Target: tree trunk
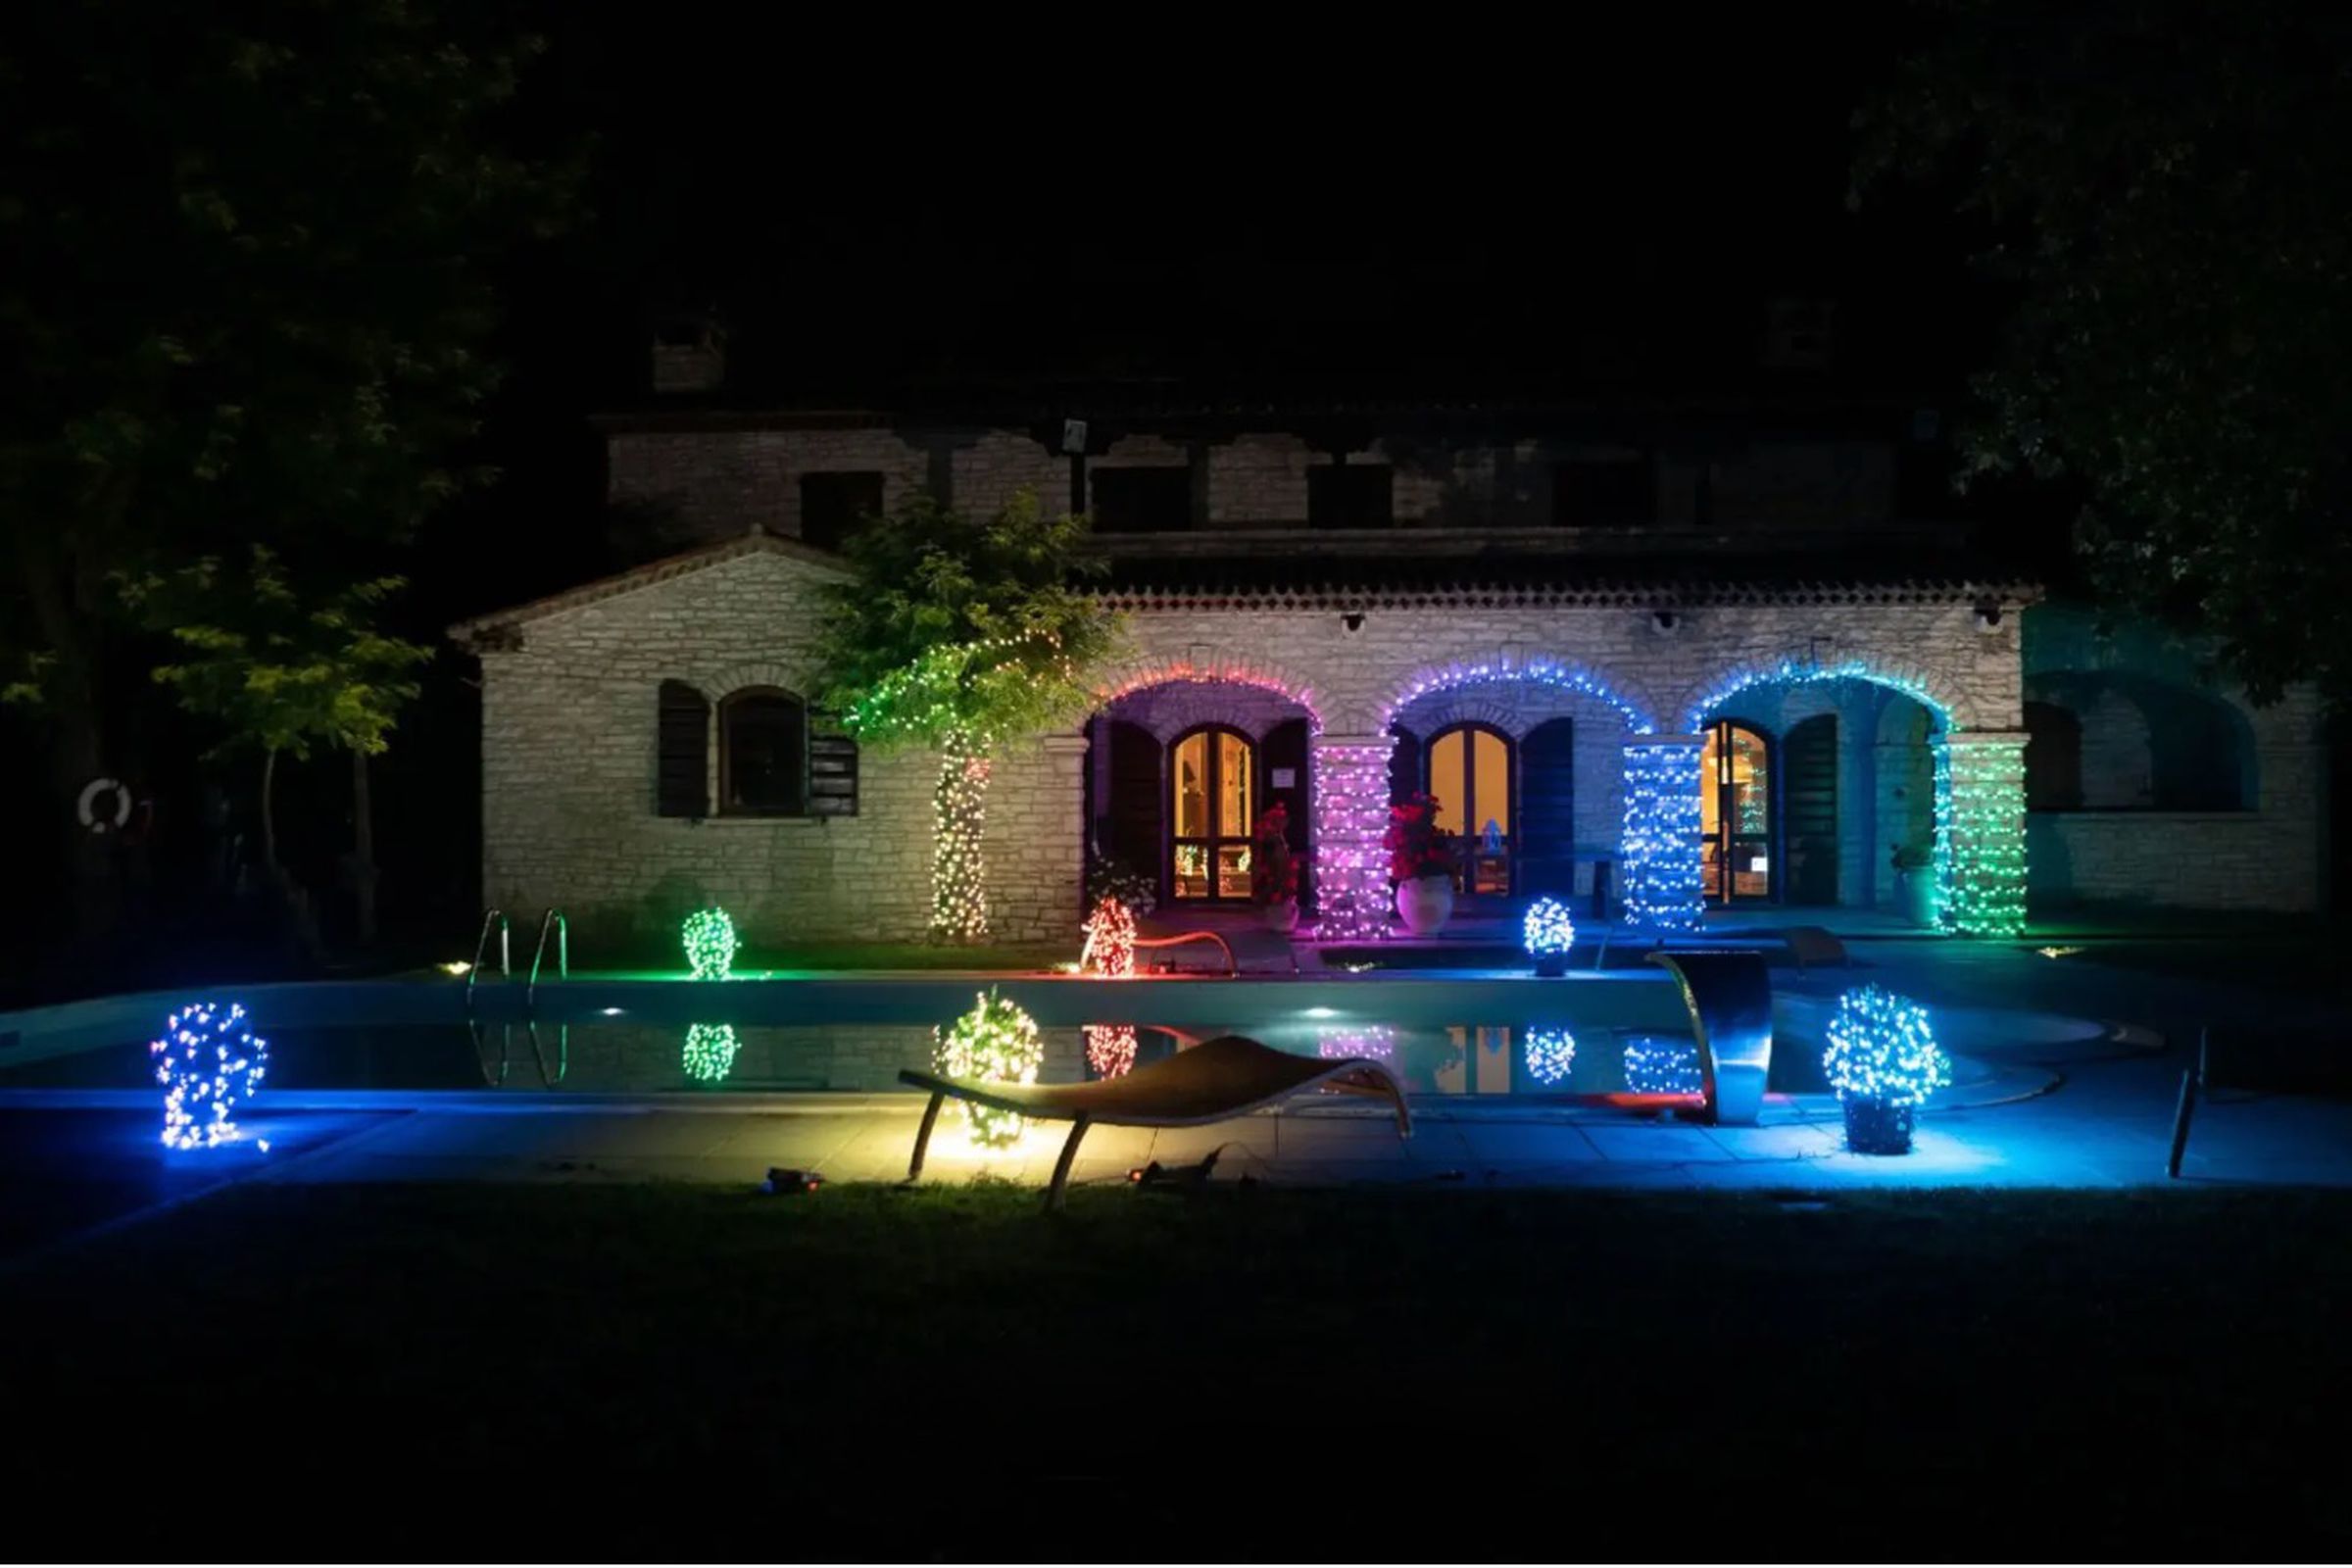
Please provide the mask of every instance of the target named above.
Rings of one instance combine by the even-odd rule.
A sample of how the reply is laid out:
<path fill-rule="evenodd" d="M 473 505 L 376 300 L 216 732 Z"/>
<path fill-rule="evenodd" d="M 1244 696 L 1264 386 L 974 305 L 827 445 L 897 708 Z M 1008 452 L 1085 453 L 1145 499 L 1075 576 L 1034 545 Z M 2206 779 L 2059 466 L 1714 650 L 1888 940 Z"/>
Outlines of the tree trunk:
<path fill-rule="evenodd" d="M 304 956 L 315 962 L 324 961 L 325 950 L 308 895 L 279 862 L 273 813 L 274 774 L 279 752 L 274 747 L 266 751 L 261 783 L 260 811 L 265 874 L 283 902 L 295 941 Z"/>
<path fill-rule="evenodd" d="M 357 939 L 362 948 L 373 948 L 377 932 L 377 912 L 376 902 L 378 874 L 373 846 L 369 760 L 366 753 L 355 749 L 352 753 L 354 819 L 354 886 L 357 907 Z"/>
<path fill-rule="evenodd" d="M 982 849 L 986 797 L 992 764 L 986 746 L 959 732 L 946 738 L 935 794 L 934 902 L 929 930 L 935 942 L 977 943 L 988 935 L 988 912 Z"/>

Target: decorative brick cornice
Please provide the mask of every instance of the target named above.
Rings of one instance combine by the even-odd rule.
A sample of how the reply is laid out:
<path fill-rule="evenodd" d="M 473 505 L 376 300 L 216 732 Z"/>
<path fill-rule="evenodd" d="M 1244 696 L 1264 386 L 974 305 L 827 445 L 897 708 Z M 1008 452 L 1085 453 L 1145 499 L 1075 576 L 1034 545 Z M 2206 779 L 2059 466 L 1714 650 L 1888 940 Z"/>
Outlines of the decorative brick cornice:
<path fill-rule="evenodd" d="M 1393 587 L 1341 585 L 1200 586 L 1102 589 L 1097 595 L 1108 608 L 1135 612 L 1255 610 L 1318 612 L 1370 610 L 1610 608 L 1637 609 L 1757 606 L 1896 606 L 1975 603 L 1988 599 L 2011 606 L 2036 603 L 2041 590 L 2033 583 L 1916 578 L 1891 582 L 1629 581 L 1575 583 L 1504 582 Z"/>

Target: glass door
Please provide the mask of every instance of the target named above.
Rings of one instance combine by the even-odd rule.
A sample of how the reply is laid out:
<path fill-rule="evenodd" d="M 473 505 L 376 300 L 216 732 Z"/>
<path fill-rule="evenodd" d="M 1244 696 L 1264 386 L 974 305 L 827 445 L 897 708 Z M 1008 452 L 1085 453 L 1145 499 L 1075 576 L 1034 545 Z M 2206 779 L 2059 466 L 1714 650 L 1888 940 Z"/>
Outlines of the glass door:
<path fill-rule="evenodd" d="M 1773 895 L 1771 841 L 1773 804 L 1770 749 L 1767 737 L 1759 730 L 1733 720 L 1720 720 L 1706 727 L 1703 753 L 1701 802 L 1702 882 L 1707 900 L 1719 904 L 1769 900 Z"/>
<path fill-rule="evenodd" d="M 1234 730 L 1202 729 L 1180 738 L 1171 751 L 1170 785 L 1172 800 L 1171 890 L 1177 900 L 1195 902 L 1246 902 L 1250 896 L 1250 833 L 1253 822 L 1254 755 L 1249 739 Z"/>
<path fill-rule="evenodd" d="M 1508 897 L 1512 887 L 1513 813 L 1511 742 L 1498 731 L 1480 725 L 1461 725 L 1439 732 L 1429 743 L 1427 762 L 1428 791 L 1438 801 L 1437 827 L 1453 841 L 1456 854 L 1456 892 L 1469 897 Z"/>

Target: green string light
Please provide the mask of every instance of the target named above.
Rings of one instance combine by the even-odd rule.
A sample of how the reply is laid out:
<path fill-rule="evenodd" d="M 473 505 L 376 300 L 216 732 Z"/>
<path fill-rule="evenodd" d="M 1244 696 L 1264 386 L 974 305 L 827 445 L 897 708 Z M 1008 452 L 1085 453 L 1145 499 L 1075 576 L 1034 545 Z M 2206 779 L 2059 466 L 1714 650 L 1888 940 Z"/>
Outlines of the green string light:
<path fill-rule="evenodd" d="M 689 1027 L 684 1046 L 683 1064 L 687 1077 L 699 1083 L 715 1084 L 724 1080 L 730 1073 L 740 1046 L 735 1027 L 727 1024 L 695 1024 Z"/>
<path fill-rule="evenodd" d="M 733 923 L 724 909 L 712 906 L 698 911 L 688 917 L 682 926 L 682 942 L 692 977 L 698 980 L 725 980 L 729 978 L 732 963 L 740 945 Z"/>
<path fill-rule="evenodd" d="M 1937 886 L 1941 923 L 1948 929 L 1974 936 L 2011 937 L 2025 930 L 2027 875 L 2024 738 L 1973 735 L 1949 738 L 1936 748 Z"/>

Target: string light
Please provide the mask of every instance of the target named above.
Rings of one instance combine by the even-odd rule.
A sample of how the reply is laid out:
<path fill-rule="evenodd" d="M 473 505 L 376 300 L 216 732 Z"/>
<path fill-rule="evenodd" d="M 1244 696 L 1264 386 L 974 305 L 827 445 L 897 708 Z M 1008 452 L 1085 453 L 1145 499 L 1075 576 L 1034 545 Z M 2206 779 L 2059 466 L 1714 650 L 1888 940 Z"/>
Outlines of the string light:
<path fill-rule="evenodd" d="M 1111 978 L 1128 978 L 1134 973 L 1136 925 L 1134 914 L 1122 900 L 1106 897 L 1098 902 L 1081 928 L 1087 933 L 1079 963 L 1080 970 Z"/>
<path fill-rule="evenodd" d="M 1523 1049 L 1524 1060 L 1529 1074 L 1540 1084 L 1546 1087 L 1559 1087 L 1571 1079 L 1577 1047 L 1573 1034 L 1566 1029 L 1544 1028 L 1528 1030 Z"/>
<path fill-rule="evenodd" d="M 1523 939 L 1525 950 L 1536 960 L 1538 973 L 1558 974 L 1564 965 L 1576 936 L 1574 922 L 1567 906 L 1555 898 L 1542 896 L 1531 904 L 1523 917 Z"/>
<path fill-rule="evenodd" d="M 1970 936 L 2015 936 L 2025 930 L 2027 882 L 2024 738 L 1980 734 L 1948 737 L 1937 749 L 1936 804 L 1940 919 L 1947 928 Z"/>
<path fill-rule="evenodd" d="M 1951 1083 L 1950 1063 L 1936 1042 L 1926 1008 L 1872 983 L 1846 992 L 1839 999 L 1827 1029 L 1828 1044 L 1822 1060 L 1829 1083 L 1841 1101 L 1858 1101 L 1896 1107 L 1917 1106 L 1935 1090 Z"/>
<path fill-rule="evenodd" d="M 943 760 L 934 795 L 935 828 L 931 931 L 936 938 L 949 941 L 976 942 L 987 935 L 989 914 L 984 879 L 983 846 L 986 794 L 992 771 L 991 760 L 966 732 L 950 732 L 943 747 Z"/>
<path fill-rule="evenodd" d="M 1705 1091 L 1695 1041 L 1676 1036 L 1638 1035 L 1627 1039 L 1623 1054 L 1624 1074 L 1629 1091 L 1643 1095 L 1699 1096 Z"/>
<path fill-rule="evenodd" d="M 1425 669 L 1409 679 L 1390 701 L 1383 724 L 1393 719 L 1396 712 L 1420 697 L 1468 685 L 1499 680 L 1516 681 L 1569 691 L 1598 699 L 1622 714 L 1632 734 L 1648 735 L 1657 728 L 1645 710 L 1593 672 L 1576 664 L 1540 657 L 1523 664 L 1504 660 L 1449 664 Z"/>
<path fill-rule="evenodd" d="M 1686 716 L 1685 729 L 1698 731 L 1725 703 L 1749 688 L 1764 684 L 1803 684 L 1854 680 L 1890 688 L 1924 705 L 1947 725 L 1952 725 L 1951 710 L 1915 676 L 1855 660 L 1827 663 L 1784 660 L 1780 662 L 1746 666 L 1730 674 L 1691 704 Z"/>
<path fill-rule="evenodd" d="M 1627 923 L 1637 929 L 1673 933 L 1696 932 L 1702 924 L 1702 883 L 1700 858 L 1702 740 L 1685 736 L 1627 742 L 1624 750 L 1623 909 Z"/>
<path fill-rule="evenodd" d="M 1396 1031 L 1382 1025 L 1334 1031 L 1318 1031 L 1317 1055 L 1325 1059 L 1368 1058 L 1386 1061 L 1393 1057 L 1396 1048 Z"/>
<path fill-rule="evenodd" d="M 939 1071 L 948 1076 L 984 1082 L 1023 1085 L 1035 1083 L 1045 1051 L 1035 1020 L 1019 1006 L 992 992 L 976 995 L 975 1007 L 943 1029 L 935 1029 L 935 1057 Z M 1018 1142 L 1026 1126 L 1025 1118 L 1012 1111 L 961 1102 L 972 1141 L 985 1148 L 1004 1148 Z"/>
<path fill-rule="evenodd" d="M 1395 740 L 1386 736 L 1370 741 L 1332 742 L 1318 739 L 1314 750 L 1316 834 L 1317 938 L 1327 942 L 1377 941 L 1386 935 L 1390 903 L 1382 839 L 1389 812 L 1389 762 Z"/>
<path fill-rule="evenodd" d="M 1121 1077 L 1134 1068 L 1138 1054 L 1138 1036 L 1134 1026 L 1087 1025 L 1084 1032 L 1087 1062 L 1099 1080 L 1109 1080 Z"/>
<path fill-rule="evenodd" d="M 695 1024 L 690 1026 L 685 1039 L 683 1060 L 684 1069 L 689 1078 L 702 1083 L 718 1083 L 730 1074 L 739 1047 L 739 1041 L 734 1026 L 726 1024 Z"/>
<path fill-rule="evenodd" d="M 723 908 L 710 906 L 689 915 L 682 926 L 682 942 L 692 978 L 699 980 L 727 980 L 730 976 L 732 963 L 740 946 L 731 918 Z"/>
<path fill-rule="evenodd" d="M 267 1073 L 268 1041 L 251 1033 L 244 1007 L 232 1002 L 223 1012 L 216 1004 L 199 1001 L 169 1015 L 163 1036 L 149 1045 L 158 1084 L 166 1089 L 162 1142 L 168 1149 L 186 1150 L 214 1147 L 239 1137 L 233 1115 L 235 1104 L 253 1099 Z"/>
<path fill-rule="evenodd" d="M 1094 696 L 1101 707 L 1151 688 L 1171 683 L 1214 684 L 1225 683 L 1252 686 L 1278 695 L 1305 710 L 1311 733 L 1319 733 L 1324 725 L 1309 687 L 1295 685 L 1266 671 L 1236 662 L 1205 669 L 1184 659 L 1128 670 L 1114 683 L 1098 687 Z"/>

